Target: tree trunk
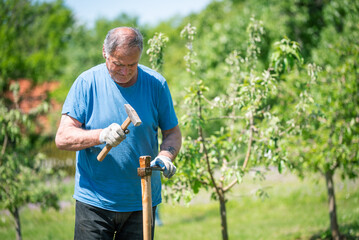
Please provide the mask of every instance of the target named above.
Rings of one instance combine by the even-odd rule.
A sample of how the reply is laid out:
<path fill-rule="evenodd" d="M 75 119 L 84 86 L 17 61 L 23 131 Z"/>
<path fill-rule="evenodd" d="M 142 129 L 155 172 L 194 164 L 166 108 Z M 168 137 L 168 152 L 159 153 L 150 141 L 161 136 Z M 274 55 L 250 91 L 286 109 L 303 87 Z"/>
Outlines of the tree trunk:
<path fill-rule="evenodd" d="M 334 188 L 333 175 L 334 174 L 329 171 L 328 170 L 325 174 L 326 183 L 328 195 L 329 211 L 330 221 L 330 225 L 332 237 L 333 240 L 340 240 L 341 238 L 338 224 L 337 220 L 336 207 L 335 193 Z"/>
<path fill-rule="evenodd" d="M 13 211 L 11 211 L 12 216 L 13 214 L 15 224 L 16 232 L 16 240 L 22 240 L 21 228 L 20 219 L 19 210 L 16 206 L 14 210 L 13 208 Z"/>
<path fill-rule="evenodd" d="M 220 197 L 219 195 L 220 208 L 221 222 L 221 224 L 222 240 L 227 240 L 229 239 L 228 236 L 227 219 L 226 210 L 226 204 L 224 194 L 223 192 Z"/>

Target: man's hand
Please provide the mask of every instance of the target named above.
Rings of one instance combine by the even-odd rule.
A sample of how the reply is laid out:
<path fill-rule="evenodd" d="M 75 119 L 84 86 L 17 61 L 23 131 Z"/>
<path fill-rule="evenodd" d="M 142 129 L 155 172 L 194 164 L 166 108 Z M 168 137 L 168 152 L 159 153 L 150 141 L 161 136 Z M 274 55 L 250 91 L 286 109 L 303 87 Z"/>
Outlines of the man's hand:
<path fill-rule="evenodd" d="M 168 178 L 171 178 L 176 172 L 176 168 L 173 164 L 170 158 L 162 155 L 158 155 L 153 161 L 152 160 L 150 165 L 151 167 L 158 166 L 165 169 L 164 170 L 163 175 Z"/>
<path fill-rule="evenodd" d="M 126 134 L 125 133 L 122 129 L 120 125 L 116 123 L 113 123 L 106 128 L 102 130 L 99 136 L 99 140 L 101 143 L 105 143 L 111 145 L 112 147 L 116 147 L 119 144 L 126 138 Z"/>

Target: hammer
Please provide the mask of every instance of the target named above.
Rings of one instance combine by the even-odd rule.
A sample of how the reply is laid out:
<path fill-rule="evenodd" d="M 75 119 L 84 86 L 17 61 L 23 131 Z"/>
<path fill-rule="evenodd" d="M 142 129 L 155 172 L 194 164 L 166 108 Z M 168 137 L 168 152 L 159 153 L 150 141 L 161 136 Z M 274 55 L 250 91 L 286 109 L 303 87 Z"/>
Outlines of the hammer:
<path fill-rule="evenodd" d="M 128 127 L 131 122 L 132 122 L 135 127 L 139 126 L 142 122 L 135 110 L 133 109 L 131 105 L 127 104 L 124 104 L 125 109 L 128 116 L 126 120 L 122 123 L 121 127 L 124 132 Z M 104 159 L 108 153 L 112 148 L 112 146 L 108 144 L 102 149 L 102 150 L 97 157 L 98 162 L 99 161 L 103 161 Z"/>

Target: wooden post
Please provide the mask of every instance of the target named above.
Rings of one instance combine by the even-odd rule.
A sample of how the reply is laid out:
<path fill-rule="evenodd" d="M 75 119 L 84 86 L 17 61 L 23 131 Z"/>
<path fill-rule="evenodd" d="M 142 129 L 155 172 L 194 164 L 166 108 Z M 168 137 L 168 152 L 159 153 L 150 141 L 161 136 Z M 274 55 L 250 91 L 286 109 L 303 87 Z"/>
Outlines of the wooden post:
<path fill-rule="evenodd" d="M 142 198 L 143 216 L 143 234 L 144 240 L 151 240 L 152 234 L 151 232 L 152 228 L 152 209 L 151 178 L 151 171 L 149 171 L 146 175 L 141 177 Z M 140 168 L 146 169 L 144 168 L 150 168 L 151 157 L 149 156 L 141 156 L 139 160 L 140 164 Z"/>

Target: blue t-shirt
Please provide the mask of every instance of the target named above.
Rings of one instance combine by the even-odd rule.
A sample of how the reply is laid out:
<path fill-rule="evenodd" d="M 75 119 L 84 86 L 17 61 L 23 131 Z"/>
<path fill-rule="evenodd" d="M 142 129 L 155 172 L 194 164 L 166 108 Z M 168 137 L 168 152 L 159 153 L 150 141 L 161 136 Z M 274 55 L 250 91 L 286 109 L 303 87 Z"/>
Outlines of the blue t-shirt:
<path fill-rule="evenodd" d="M 100 64 L 81 74 L 76 80 L 70 90 L 63 107 L 62 114 L 67 114 L 82 123 L 82 129 L 96 129 L 105 128 L 114 122 L 121 125 L 128 116 L 123 104 L 130 104 L 138 114 L 142 122 L 140 126 L 136 127 L 131 123 L 128 128 L 130 131 L 125 140 L 111 150 L 102 162 L 97 161 L 97 156 L 105 145 L 104 144 L 77 151 L 76 156 L 77 164 L 76 169 L 74 198 L 85 203 L 108 210 L 122 212 L 137 211 L 142 209 L 141 185 L 141 179 L 137 174 L 140 156 L 150 155 L 152 160 L 158 155 L 158 129 L 167 130 L 174 128 L 178 123 L 169 89 L 165 79 L 158 73 L 142 65 L 138 65 L 138 80 L 132 87 L 124 88 L 115 83 L 111 77 L 105 64 Z M 161 181 L 159 172 L 153 171 L 151 182 L 153 207 L 161 202 Z"/>

